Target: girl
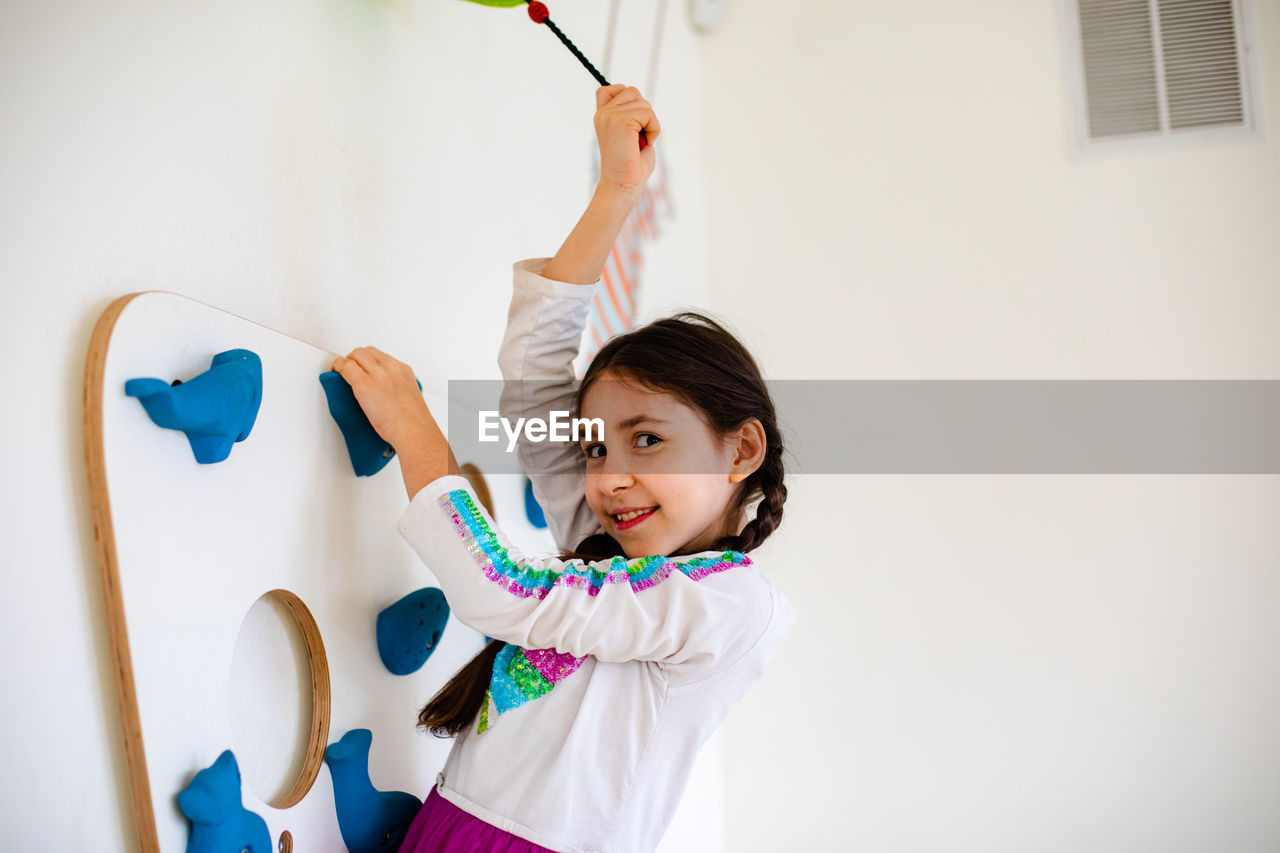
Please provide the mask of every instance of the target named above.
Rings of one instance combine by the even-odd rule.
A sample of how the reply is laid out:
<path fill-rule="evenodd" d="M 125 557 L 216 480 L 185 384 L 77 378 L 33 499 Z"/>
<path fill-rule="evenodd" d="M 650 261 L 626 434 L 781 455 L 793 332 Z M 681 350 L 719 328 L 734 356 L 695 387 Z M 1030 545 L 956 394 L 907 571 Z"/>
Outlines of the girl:
<path fill-rule="evenodd" d="M 505 381 L 499 409 L 510 422 L 560 411 L 603 421 L 605 431 L 574 443 L 521 441 L 518 454 L 563 556 L 527 558 L 498 529 L 463 476 L 407 365 L 369 346 L 334 360 L 374 427 L 397 451 L 410 503 L 397 528 L 437 578 L 458 620 L 495 639 L 422 709 L 419 725 L 439 736 L 457 736 L 446 764 L 400 848 L 403 853 L 652 851 L 676 810 L 697 751 L 771 660 L 795 619 L 791 606 L 748 555 L 777 528 L 784 504 L 782 445 L 771 400 L 751 355 L 722 327 L 700 314 L 680 314 L 615 338 L 596 355 L 575 394 L 573 369 L 592 296 L 611 247 L 651 172 L 660 127 L 650 106 L 635 89 L 616 85 L 598 89 L 595 125 L 601 157 L 601 179 L 587 210 L 554 258 L 519 262 L 499 364 Z M 651 145 L 639 149 L 642 129 Z M 745 511 L 759 497 L 753 519 Z"/>

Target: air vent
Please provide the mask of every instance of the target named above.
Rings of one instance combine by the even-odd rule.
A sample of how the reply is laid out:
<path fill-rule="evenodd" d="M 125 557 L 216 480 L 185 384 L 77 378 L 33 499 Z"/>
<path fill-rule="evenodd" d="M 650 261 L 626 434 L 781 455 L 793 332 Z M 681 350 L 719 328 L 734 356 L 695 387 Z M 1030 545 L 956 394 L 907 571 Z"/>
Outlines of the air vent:
<path fill-rule="evenodd" d="M 1250 107 L 1246 33 L 1240 12 L 1241 0 L 1066 0 L 1074 19 L 1069 21 L 1081 70 L 1077 76 L 1082 140 L 1093 143 L 1130 139 L 1166 138 L 1194 132 L 1202 138 L 1225 132 L 1232 135 L 1255 130 Z"/>

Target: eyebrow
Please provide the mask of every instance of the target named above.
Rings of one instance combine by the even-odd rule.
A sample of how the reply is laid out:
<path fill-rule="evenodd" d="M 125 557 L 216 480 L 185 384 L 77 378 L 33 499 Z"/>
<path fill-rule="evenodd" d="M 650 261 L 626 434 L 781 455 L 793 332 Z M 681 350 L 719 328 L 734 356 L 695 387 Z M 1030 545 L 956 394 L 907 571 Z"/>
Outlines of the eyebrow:
<path fill-rule="evenodd" d="M 619 424 L 619 428 L 624 430 L 645 422 L 660 423 L 669 423 L 665 420 L 659 419 L 645 414 L 641 414 L 624 421 Z"/>

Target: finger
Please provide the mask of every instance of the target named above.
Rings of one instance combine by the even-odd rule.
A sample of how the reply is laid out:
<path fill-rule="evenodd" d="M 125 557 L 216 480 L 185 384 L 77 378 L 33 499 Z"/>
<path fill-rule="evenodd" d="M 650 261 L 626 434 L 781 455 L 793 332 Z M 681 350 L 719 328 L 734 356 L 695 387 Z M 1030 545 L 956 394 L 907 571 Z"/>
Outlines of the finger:
<path fill-rule="evenodd" d="M 606 116 L 613 115 L 628 115 L 640 110 L 652 112 L 653 108 L 649 102 L 641 98 L 639 98 L 622 103 L 610 103 L 601 113 Z"/>
<path fill-rule="evenodd" d="M 375 361 L 379 367 L 388 372 L 397 372 L 404 375 L 412 374 L 412 370 L 408 364 L 375 347 L 368 347 L 368 349 L 373 356 Z"/>
<path fill-rule="evenodd" d="M 652 106 L 642 100 L 617 109 L 614 114 L 626 117 L 633 117 L 637 116 L 641 117 L 646 121 L 656 116 Z"/>
<path fill-rule="evenodd" d="M 661 132 L 660 124 L 655 114 L 651 113 L 644 126 L 644 131 L 649 142 L 651 145 L 657 138 Z"/>
<path fill-rule="evenodd" d="M 332 369 L 340 374 L 350 385 L 359 379 L 363 377 L 366 373 L 359 363 L 353 360 L 349 357 L 338 356 L 333 362 Z"/>
<path fill-rule="evenodd" d="M 378 365 L 378 361 L 377 357 L 370 347 L 360 347 L 352 351 L 348 358 L 354 362 L 366 372 L 372 372 Z"/>
<path fill-rule="evenodd" d="M 596 100 L 597 110 L 606 104 L 619 92 L 626 88 L 623 84 L 612 84 L 610 85 L 601 87 L 596 90 Z"/>
<path fill-rule="evenodd" d="M 644 107 L 630 108 L 621 113 L 629 125 L 635 130 L 644 132 L 651 142 L 661 131 L 660 123 L 651 107 Z"/>
<path fill-rule="evenodd" d="M 637 88 L 628 86 L 623 88 L 611 98 L 607 105 L 613 107 L 625 105 L 637 101 L 643 101 L 643 97 Z"/>

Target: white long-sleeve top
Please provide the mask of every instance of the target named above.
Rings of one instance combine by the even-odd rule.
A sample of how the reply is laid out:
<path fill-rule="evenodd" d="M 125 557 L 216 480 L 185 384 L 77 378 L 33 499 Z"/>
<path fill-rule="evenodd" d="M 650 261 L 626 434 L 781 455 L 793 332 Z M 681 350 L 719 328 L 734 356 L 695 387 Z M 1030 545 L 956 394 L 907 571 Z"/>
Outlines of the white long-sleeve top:
<path fill-rule="evenodd" d="M 457 620 L 503 643 L 479 720 L 458 736 L 436 784 L 441 795 L 471 814 L 525 839 L 563 853 L 636 853 L 655 849 L 677 809 L 697 751 L 774 657 L 796 617 L 786 598 L 767 579 L 756 559 L 733 551 L 586 562 L 526 556 L 501 533 L 464 477 L 448 475 L 431 482 L 414 495 L 397 529 L 435 575 Z M 499 409 L 510 420 L 572 410 L 575 379 L 573 367 L 595 286 L 557 282 L 540 276 L 549 258 L 515 263 L 514 291 L 499 361 L 505 381 Z M 576 442 L 521 443 L 517 449 L 557 544 L 568 551 L 600 528 L 584 497 L 585 460 Z"/>

